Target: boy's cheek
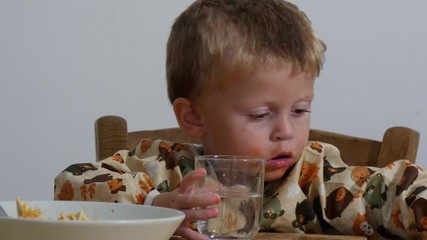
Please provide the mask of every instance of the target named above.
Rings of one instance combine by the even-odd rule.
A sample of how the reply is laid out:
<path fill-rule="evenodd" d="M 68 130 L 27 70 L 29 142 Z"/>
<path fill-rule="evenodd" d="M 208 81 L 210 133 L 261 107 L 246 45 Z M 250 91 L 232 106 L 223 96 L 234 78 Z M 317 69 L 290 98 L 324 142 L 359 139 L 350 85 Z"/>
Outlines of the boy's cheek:
<path fill-rule="evenodd" d="M 261 151 L 257 149 L 249 149 L 249 155 L 252 156 L 262 156 L 262 151 Z"/>

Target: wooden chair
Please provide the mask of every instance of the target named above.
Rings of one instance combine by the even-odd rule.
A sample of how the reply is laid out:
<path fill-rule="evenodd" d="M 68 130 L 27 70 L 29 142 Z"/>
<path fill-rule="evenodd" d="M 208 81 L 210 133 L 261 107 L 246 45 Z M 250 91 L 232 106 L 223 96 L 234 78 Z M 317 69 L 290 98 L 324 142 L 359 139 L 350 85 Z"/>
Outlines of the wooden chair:
<path fill-rule="evenodd" d="M 309 139 L 332 144 L 339 148 L 343 155 L 343 158 L 349 158 L 354 165 L 362 165 L 382 167 L 393 161 L 401 159 L 406 159 L 415 162 L 420 136 L 418 132 L 408 127 L 390 127 L 385 131 L 382 141 L 345 135 L 321 130 L 311 129 Z M 130 150 L 134 149 L 142 138 L 154 138 L 168 140 L 176 142 L 181 142 L 200 143 L 200 140 L 187 137 L 179 128 L 169 128 L 163 129 L 128 132 L 126 120 L 118 116 L 104 116 L 96 120 L 95 125 L 96 153 L 97 162 L 98 161 L 114 154 L 116 151 L 125 149 Z"/>

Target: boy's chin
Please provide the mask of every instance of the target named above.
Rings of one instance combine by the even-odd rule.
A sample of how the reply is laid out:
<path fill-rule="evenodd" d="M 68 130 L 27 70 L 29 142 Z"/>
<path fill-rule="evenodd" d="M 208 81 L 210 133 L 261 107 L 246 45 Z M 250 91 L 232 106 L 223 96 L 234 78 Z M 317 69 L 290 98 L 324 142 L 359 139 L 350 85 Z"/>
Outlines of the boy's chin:
<path fill-rule="evenodd" d="M 281 179 L 285 173 L 288 168 L 280 168 L 282 169 L 277 169 L 273 171 L 266 171 L 264 177 L 264 181 L 268 182 L 269 181 L 275 181 Z"/>

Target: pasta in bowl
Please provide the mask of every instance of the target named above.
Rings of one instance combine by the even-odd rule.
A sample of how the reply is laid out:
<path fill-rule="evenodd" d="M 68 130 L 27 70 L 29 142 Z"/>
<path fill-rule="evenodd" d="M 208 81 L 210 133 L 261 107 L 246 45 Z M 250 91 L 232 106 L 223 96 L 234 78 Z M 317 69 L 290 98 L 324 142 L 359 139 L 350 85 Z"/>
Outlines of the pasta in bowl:
<path fill-rule="evenodd" d="M 170 238 L 184 218 L 184 213 L 180 211 L 172 209 L 141 205 L 98 202 L 56 201 L 34 201 L 20 202 L 32 217 L 26 218 L 23 217 L 19 204 L 15 201 L 2 201 L 0 204 L 9 216 L 7 217 L 0 217 L 0 239 L 17 240 L 25 239 L 42 240 L 66 240 L 83 239 L 87 240 L 98 239 L 108 240 L 125 239 L 129 240 L 138 239 L 147 239 L 166 240 Z M 84 213 L 86 219 L 79 219 L 82 221 L 70 221 L 73 215 L 77 216 L 80 213 Z M 64 220 L 58 220 L 61 216 L 67 218 Z"/>
<path fill-rule="evenodd" d="M 18 218 L 37 219 L 46 219 L 42 214 L 40 209 L 38 208 L 34 208 L 29 206 L 27 202 L 23 202 L 18 196 L 16 200 L 17 212 Z M 77 213 L 71 213 L 67 215 L 62 212 L 58 216 L 57 220 L 76 220 L 78 221 L 89 220 L 86 215 L 84 211 L 81 211 Z"/>

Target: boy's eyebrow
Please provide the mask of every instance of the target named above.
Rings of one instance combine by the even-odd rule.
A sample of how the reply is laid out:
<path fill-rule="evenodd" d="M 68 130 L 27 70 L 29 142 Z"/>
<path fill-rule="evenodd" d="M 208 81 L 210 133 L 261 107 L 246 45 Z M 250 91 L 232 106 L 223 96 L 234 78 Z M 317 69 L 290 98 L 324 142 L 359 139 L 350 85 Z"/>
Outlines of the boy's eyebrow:
<path fill-rule="evenodd" d="M 301 98 L 301 100 L 312 101 L 314 98 L 314 92 L 313 94 L 307 95 Z"/>

